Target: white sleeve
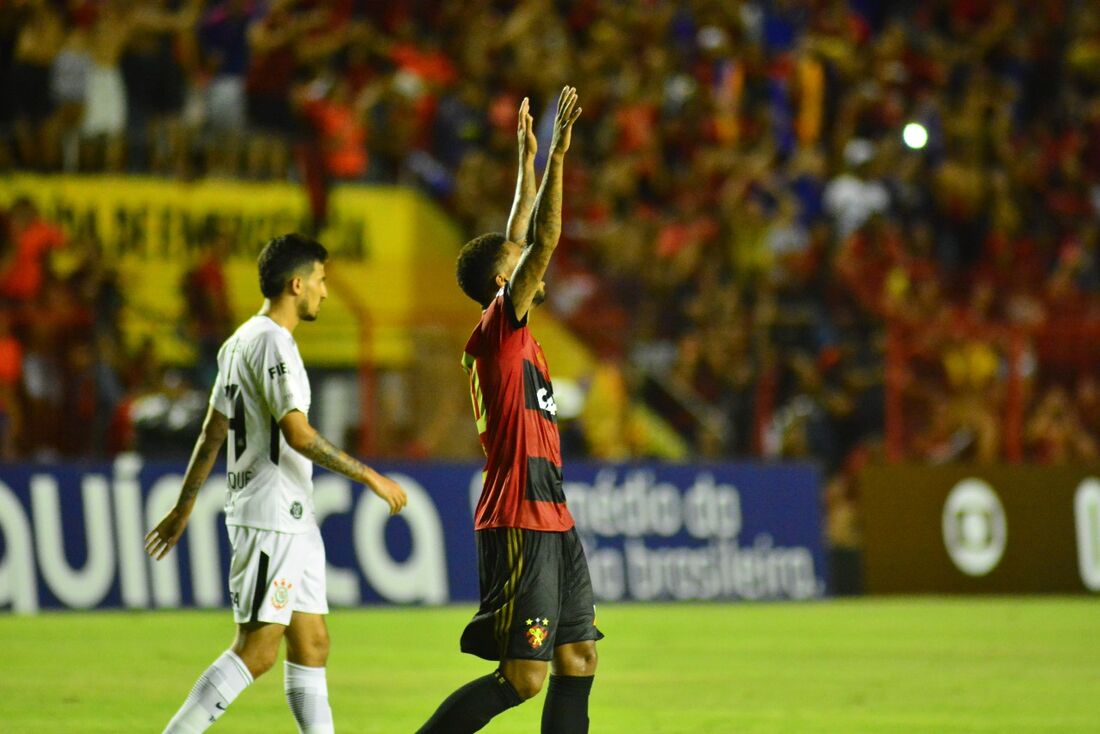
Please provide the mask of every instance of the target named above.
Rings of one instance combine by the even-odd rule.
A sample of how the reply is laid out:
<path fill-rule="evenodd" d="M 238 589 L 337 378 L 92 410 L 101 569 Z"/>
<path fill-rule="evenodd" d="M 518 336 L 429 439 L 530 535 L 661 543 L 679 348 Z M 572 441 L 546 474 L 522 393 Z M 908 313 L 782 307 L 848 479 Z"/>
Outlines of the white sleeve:
<path fill-rule="evenodd" d="M 304 380 L 304 376 L 296 374 L 300 364 L 293 342 L 269 332 L 264 334 L 257 342 L 251 357 L 250 364 L 254 371 L 256 383 L 270 414 L 278 422 L 291 411 L 298 410 L 305 414 L 308 410 L 305 398 L 294 386 Z"/>
<path fill-rule="evenodd" d="M 209 398 L 209 406 L 213 408 L 225 416 L 230 416 L 230 403 L 225 388 L 226 384 L 225 371 L 225 366 L 222 361 L 222 354 L 226 347 L 223 345 L 218 354 L 218 369 L 216 379 Z"/>

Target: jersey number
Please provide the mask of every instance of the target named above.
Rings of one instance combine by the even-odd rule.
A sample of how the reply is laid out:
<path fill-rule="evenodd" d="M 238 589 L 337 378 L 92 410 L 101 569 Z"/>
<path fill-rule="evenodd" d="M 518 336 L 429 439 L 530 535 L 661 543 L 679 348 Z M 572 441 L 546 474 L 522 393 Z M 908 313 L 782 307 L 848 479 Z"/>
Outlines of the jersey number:
<path fill-rule="evenodd" d="M 229 422 L 229 428 L 233 435 L 234 461 L 239 460 L 246 450 L 247 444 L 246 417 L 243 394 L 237 384 L 230 384 L 225 387 L 226 398 L 230 401 L 232 415 Z M 270 460 L 275 464 L 279 464 L 280 446 L 280 431 L 278 425 L 272 416 L 270 423 Z"/>
<path fill-rule="evenodd" d="M 246 450 L 247 444 L 246 421 L 244 398 L 237 384 L 230 384 L 225 387 L 226 398 L 231 404 L 231 415 L 229 423 L 229 428 L 233 435 L 234 461 L 239 460 Z"/>

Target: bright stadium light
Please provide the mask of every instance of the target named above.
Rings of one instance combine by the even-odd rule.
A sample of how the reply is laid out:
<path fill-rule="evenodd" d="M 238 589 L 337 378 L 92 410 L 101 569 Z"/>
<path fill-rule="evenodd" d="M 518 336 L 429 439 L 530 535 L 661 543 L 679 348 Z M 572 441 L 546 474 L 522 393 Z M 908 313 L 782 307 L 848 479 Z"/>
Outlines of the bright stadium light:
<path fill-rule="evenodd" d="M 922 124 L 915 122 L 911 122 L 906 124 L 903 130 L 903 142 L 910 148 L 916 150 L 923 149 L 927 143 L 928 139 L 928 131 Z"/>

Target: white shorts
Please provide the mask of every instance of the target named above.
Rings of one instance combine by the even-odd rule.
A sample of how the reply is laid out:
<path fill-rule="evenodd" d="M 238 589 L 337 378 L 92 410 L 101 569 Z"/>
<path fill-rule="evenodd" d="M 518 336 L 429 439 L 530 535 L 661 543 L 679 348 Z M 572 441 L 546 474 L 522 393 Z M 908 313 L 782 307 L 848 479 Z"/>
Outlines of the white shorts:
<path fill-rule="evenodd" d="M 326 557 L 320 530 L 316 527 L 306 533 L 291 534 L 240 526 L 228 526 L 229 537 L 233 550 L 229 573 L 230 599 L 236 623 L 261 622 L 288 625 L 293 613 L 328 614 L 326 589 Z"/>

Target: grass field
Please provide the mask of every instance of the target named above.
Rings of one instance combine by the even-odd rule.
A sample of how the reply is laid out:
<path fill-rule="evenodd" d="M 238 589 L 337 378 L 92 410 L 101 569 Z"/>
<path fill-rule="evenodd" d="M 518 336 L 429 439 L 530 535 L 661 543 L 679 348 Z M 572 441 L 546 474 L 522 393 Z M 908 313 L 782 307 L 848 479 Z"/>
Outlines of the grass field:
<path fill-rule="evenodd" d="M 1085 598 L 932 599 L 846 600 L 799 604 L 601 606 L 599 618 L 607 637 L 600 645 L 601 662 L 590 710 L 594 734 L 869 732 L 1100 732 L 1100 602 Z M 48 614 L 37 617 L 0 616 L 0 638 L 6 658 L 0 668 L 0 731 L 12 734 L 160 732 L 200 672 L 228 644 L 232 628 L 227 612 L 176 612 Z M 412 733 L 454 687 L 489 670 L 483 662 L 457 653 L 457 636 L 472 609 L 471 608 L 335 610 L 329 619 L 334 648 L 329 667 L 330 692 L 339 732 Z M 294 726 L 283 699 L 281 665 L 247 690 L 212 731 L 227 734 L 294 732 Z M 542 696 L 497 718 L 483 731 L 503 734 L 537 732 Z"/>

